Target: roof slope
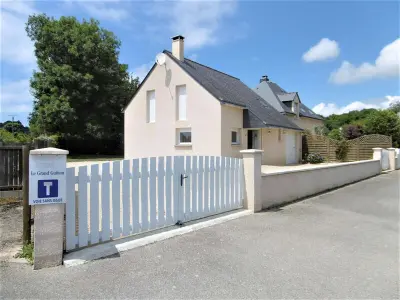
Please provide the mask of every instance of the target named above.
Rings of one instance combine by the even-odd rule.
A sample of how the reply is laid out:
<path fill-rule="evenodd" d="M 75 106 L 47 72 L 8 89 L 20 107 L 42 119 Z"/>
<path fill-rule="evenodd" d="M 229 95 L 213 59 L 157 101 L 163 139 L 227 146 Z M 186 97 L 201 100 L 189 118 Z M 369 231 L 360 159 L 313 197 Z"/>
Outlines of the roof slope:
<path fill-rule="evenodd" d="M 275 107 L 279 112 L 293 114 L 290 108 L 282 102 L 293 101 L 297 92 L 288 92 L 283 89 L 277 84 L 273 82 L 269 81 L 263 81 L 254 89 L 261 97 L 265 99 L 265 101 L 269 103 Z M 324 120 L 322 117 L 315 113 L 304 104 L 300 102 L 300 111 L 299 113 L 300 117 L 306 117 L 320 120 Z"/>
<path fill-rule="evenodd" d="M 243 124 L 244 128 L 279 127 L 297 130 L 303 130 L 276 110 L 256 93 L 237 78 L 213 69 L 193 61 L 185 58 L 182 62 L 173 56 L 171 52 L 164 50 L 163 52 L 173 60 L 188 74 L 202 86 L 218 100 L 222 103 L 233 104 L 247 109 L 245 113 L 250 121 Z M 248 127 L 255 124 L 259 125 L 256 127 Z"/>

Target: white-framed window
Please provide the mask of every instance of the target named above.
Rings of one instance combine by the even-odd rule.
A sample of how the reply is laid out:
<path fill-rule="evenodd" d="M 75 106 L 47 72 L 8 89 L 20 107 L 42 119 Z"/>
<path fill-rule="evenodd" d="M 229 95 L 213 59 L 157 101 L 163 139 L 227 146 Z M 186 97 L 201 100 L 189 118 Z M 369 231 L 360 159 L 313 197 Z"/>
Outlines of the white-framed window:
<path fill-rule="evenodd" d="M 187 120 L 187 100 L 186 85 L 180 85 L 182 86 L 177 86 L 176 91 L 176 92 L 177 98 L 176 96 L 177 102 L 177 120 Z"/>
<path fill-rule="evenodd" d="M 239 145 L 240 143 L 240 130 L 232 130 L 231 133 L 231 143 L 235 145 Z"/>
<path fill-rule="evenodd" d="M 147 122 L 150 123 L 154 123 L 156 118 L 156 106 L 155 91 L 153 90 L 151 91 L 147 91 Z"/>
<path fill-rule="evenodd" d="M 179 128 L 181 129 L 177 129 L 177 144 L 180 145 L 191 145 L 192 143 L 192 133 L 191 128 Z"/>

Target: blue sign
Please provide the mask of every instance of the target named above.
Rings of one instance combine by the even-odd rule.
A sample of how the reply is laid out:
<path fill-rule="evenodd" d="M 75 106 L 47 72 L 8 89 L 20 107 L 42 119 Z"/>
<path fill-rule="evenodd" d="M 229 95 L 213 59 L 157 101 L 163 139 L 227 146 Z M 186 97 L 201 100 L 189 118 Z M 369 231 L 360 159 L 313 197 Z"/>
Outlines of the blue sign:
<path fill-rule="evenodd" d="M 49 198 L 58 197 L 58 180 L 52 180 L 48 179 L 50 180 L 38 180 L 38 198 Z"/>

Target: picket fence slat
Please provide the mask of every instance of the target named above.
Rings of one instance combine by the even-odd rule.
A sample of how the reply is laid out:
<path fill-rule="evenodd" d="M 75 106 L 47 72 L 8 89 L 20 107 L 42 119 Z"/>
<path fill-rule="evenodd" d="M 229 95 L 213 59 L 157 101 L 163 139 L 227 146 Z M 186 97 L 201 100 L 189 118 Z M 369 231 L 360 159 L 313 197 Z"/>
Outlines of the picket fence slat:
<path fill-rule="evenodd" d="M 67 168 L 66 173 L 67 176 L 66 181 L 66 195 L 67 199 L 66 204 L 66 250 L 73 250 L 76 246 L 75 238 L 76 234 L 76 221 L 75 206 L 76 202 L 75 189 L 75 168 Z"/>
<path fill-rule="evenodd" d="M 204 158 L 203 156 L 199 156 L 198 175 L 198 215 L 202 215 L 204 211 L 203 200 L 203 185 L 204 167 Z"/>
<path fill-rule="evenodd" d="M 141 231 L 145 231 L 148 230 L 149 226 L 148 216 L 149 212 L 148 207 L 148 179 L 149 175 L 148 168 L 148 159 L 146 158 L 142 158 L 141 161 L 141 176 L 140 180 L 141 184 L 141 197 L 140 202 L 141 206 L 140 211 L 141 209 Z"/>
<path fill-rule="evenodd" d="M 204 195 L 203 193 L 204 201 L 204 213 L 209 213 L 209 156 L 205 156 L 204 161 Z"/>
<path fill-rule="evenodd" d="M 220 192 L 221 194 L 220 185 L 221 176 L 220 172 L 221 166 L 221 161 L 220 157 L 216 157 L 215 168 L 215 192 L 216 195 L 215 200 L 215 209 L 216 211 L 220 211 L 221 206 L 220 201 Z"/>
<path fill-rule="evenodd" d="M 155 229 L 173 225 L 179 221 L 185 222 L 236 209 L 243 206 L 243 164 L 241 159 L 228 157 L 200 156 L 169 156 L 117 161 L 91 165 L 89 171 L 87 166 L 67 169 L 66 242 L 66 250 L 68 251 L 106 241 L 144 232 Z"/>
<path fill-rule="evenodd" d="M 140 175 L 139 168 L 139 159 L 133 159 L 132 162 L 132 196 L 131 200 L 132 212 L 132 218 L 131 222 L 132 226 L 132 233 L 137 233 L 140 231 L 139 214 L 139 179 Z"/>
<path fill-rule="evenodd" d="M 165 181 L 166 189 L 165 187 L 166 193 L 165 197 L 166 203 L 166 222 L 167 224 L 171 224 L 173 222 L 171 210 L 172 208 L 172 175 L 173 177 L 172 168 L 172 158 L 173 157 L 169 156 L 166 159 L 166 174 Z"/>
<path fill-rule="evenodd" d="M 130 161 L 128 160 L 123 160 L 123 166 L 122 187 L 122 198 L 123 212 L 122 216 L 123 220 L 122 224 L 123 224 L 122 232 L 123 236 L 128 236 L 131 230 L 130 225 L 130 179 L 131 175 L 130 170 Z"/>
<path fill-rule="evenodd" d="M 230 186 L 231 192 L 230 203 L 230 207 L 228 208 L 232 208 L 235 207 L 235 195 L 234 191 L 235 185 L 235 165 L 234 167 L 235 160 L 234 158 L 230 158 Z"/>
<path fill-rule="evenodd" d="M 165 170 L 164 161 L 164 157 L 159 157 L 158 162 L 157 177 L 157 181 L 158 187 L 157 185 L 158 197 L 158 203 L 157 210 L 158 208 L 157 221 L 158 227 L 160 227 L 164 226 L 165 222 L 165 215 L 164 194 L 165 196 L 164 189 Z"/>
<path fill-rule="evenodd" d="M 191 172 L 191 156 L 186 156 L 185 169 L 184 176 L 186 177 L 184 181 L 185 189 L 185 205 L 184 209 L 185 215 L 185 221 L 189 215 L 190 217 L 191 211 L 190 207 L 191 203 L 191 196 L 190 198 L 191 192 L 191 186 L 190 182 Z"/>
<path fill-rule="evenodd" d="M 197 209 L 198 205 L 197 200 L 197 192 L 198 164 L 197 156 L 193 156 L 192 159 L 192 194 L 191 213 L 190 217 L 193 218 L 197 215 Z"/>
<path fill-rule="evenodd" d="M 156 214 L 156 178 L 157 174 L 156 165 L 156 159 L 157 158 L 154 157 L 150 158 L 150 171 L 149 184 L 150 202 L 149 200 L 150 206 L 150 229 L 152 229 L 156 228 L 157 224 Z"/>
<path fill-rule="evenodd" d="M 111 179 L 110 172 L 110 164 L 111 163 L 107 162 L 102 164 L 102 176 L 101 193 L 102 197 L 101 201 L 102 213 L 102 222 L 101 238 L 102 242 L 110 240 L 110 229 L 111 231 L 110 222 L 110 177 Z"/>
<path fill-rule="evenodd" d="M 119 238 L 121 234 L 120 211 L 120 181 L 121 177 L 120 168 L 120 161 L 114 161 L 112 164 L 112 215 L 113 217 L 112 222 L 113 226 L 112 235 L 113 239 Z"/>
<path fill-rule="evenodd" d="M 87 184 L 88 180 L 87 171 L 87 166 L 79 166 L 79 178 L 78 199 L 79 203 L 78 208 L 78 212 L 79 218 L 78 216 L 79 232 L 79 247 L 83 247 L 88 245 L 88 218 L 87 195 Z"/>
<path fill-rule="evenodd" d="M 99 242 L 99 180 L 99 166 L 100 165 L 96 164 L 91 165 L 90 178 L 90 243 L 95 244 Z"/>

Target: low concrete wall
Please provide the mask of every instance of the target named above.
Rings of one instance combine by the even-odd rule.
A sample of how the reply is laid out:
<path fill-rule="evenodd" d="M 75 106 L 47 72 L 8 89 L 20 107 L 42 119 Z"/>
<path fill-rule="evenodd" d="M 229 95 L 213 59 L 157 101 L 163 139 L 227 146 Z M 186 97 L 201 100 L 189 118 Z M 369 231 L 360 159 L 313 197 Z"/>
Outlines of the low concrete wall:
<path fill-rule="evenodd" d="M 381 173 L 381 165 L 379 160 L 368 160 L 366 161 L 361 161 L 345 163 L 339 165 L 327 166 L 321 166 L 321 168 L 301 170 L 296 170 L 284 171 L 262 175 L 261 189 L 262 207 L 266 208 L 279 205 L 299 199 L 304 197 L 309 196 L 354 182 L 374 176 Z"/>

